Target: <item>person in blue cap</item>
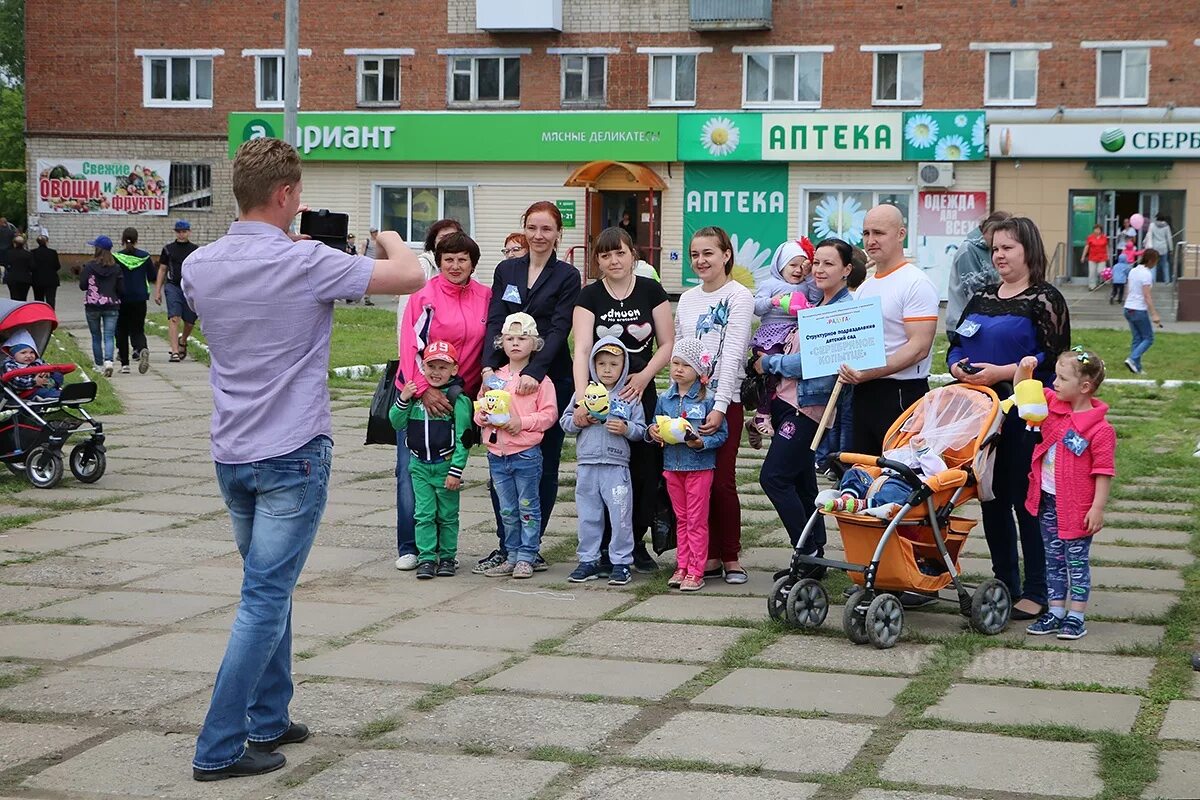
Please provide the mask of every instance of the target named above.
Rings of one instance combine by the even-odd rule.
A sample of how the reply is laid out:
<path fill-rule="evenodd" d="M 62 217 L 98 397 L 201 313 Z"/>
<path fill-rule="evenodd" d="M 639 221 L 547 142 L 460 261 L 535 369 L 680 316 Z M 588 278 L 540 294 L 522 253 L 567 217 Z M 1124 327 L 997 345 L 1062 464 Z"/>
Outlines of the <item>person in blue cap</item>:
<path fill-rule="evenodd" d="M 190 223 L 185 220 L 177 220 L 174 225 L 176 240 L 164 246 L 160 255 L 158 275 L 155 287 L 154 300 L 157 305 L 162 305 L 164 296 L 166 300 L 168 323 L 169 362 L 176 363 L 187 357 L 187 343 L 198 317 L 188 304 L 181 285 L 183 261 L 199 247 L 190 241 Z"/>
<path fill-rule="evenodd" d="M 79 288 L 85 292 L 84 302 L 86 319 L 91 333 L 94 365 L 98 369 L 102 369 L 106 377 L 112 377 L 116 327 L 123 290 L 123 273 L 112 254 L 113 243 L 110 237 L 102 235 L 87 243 L 95 248 L 94 258 L 83 265 L 79 279 Z"/>

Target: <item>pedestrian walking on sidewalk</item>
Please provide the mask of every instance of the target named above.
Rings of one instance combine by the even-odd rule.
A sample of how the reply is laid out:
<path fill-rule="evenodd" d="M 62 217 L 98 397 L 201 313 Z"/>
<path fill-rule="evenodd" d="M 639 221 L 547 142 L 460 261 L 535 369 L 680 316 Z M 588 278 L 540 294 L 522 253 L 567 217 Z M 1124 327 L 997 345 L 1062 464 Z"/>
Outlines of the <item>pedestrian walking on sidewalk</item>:
<path fill-rule="evenodd" d="M 122 300 L 116 323 L 116 342 L 121 374 L 130 374 L 130 354 L 137 361 L 139 373 L 145 374 L 149 367 L 149 352 L 145 330 L 145 319 L 149 297 L 149 282 L 156 271 L 149 253 L 136 247 L 138 240 L 137 228 L 129 227 L 122 232 L 123 250 L 114 254 L 114 258 L 123 269 Z"/>
<path fill-rule="evenodd" d="M 188 303 L 181 285 L 183 262 L 199 247 L 190 241 L 190 224 L 185 220 L 177 220 L 174 226 L 176 240 L 164 247 L 160 255 L 154 298 L 156 305 L 162 305 L 165 296 L 168 320 L 168 340 L 170 355 L 168 360 L 174 364 L 187 357 L 187 341 L 197 319 L 196 313 Z"/>
<path fill-rule="evenodd" d="M 327 374 L 335 302 L 367 293 L 408 294 L 422 287 L 423 277 L 415 256 L 396 232 L 382 232 L 378 238 L 382 261 L 351 255 L 287 232 L 301 208 L 301 164 L 295 148 L 279 139 L 259 138 L 240 145 L 232 167 L 232 189 L 242 214 L 223 238 L 196 251 L 182 267 L 182 289 L 202 319 L 211 359 L 210 379 L 214 398 L 211 439 L 218 483 L 232 520 L 234 537 L 245 566 L 241 598 L 193 760 L 193 779 L 207 781 L 262 774 L 282 768 L 287 760 L 274 749 L 309 738 L 308 727 L 291 720 L 292 594 L 312 544 L 325 506 L 332 460 L 332 422 Z"/>
<path fill-rule="evenodd" d="M 83 265 L 79 279 L 79 288 L 85 292 L 85 313 L 91 335 L 94 364 L 97 369 L 102 369 L 105 377 L 112 377 L 115 331 L 123 289 L 123 275 L 112 254 L 113 243 L 110 237 L 103 235 L 88 243 L 95 248 L 95 258 Z"/>

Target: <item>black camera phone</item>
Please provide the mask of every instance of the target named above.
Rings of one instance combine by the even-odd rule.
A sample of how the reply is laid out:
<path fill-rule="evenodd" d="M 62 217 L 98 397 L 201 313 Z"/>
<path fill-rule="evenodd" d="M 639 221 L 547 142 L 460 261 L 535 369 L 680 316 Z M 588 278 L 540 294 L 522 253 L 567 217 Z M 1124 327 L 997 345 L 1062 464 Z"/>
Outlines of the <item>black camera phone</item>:
<path fill-rule="evenodd" d="M 317 211 L 306 211 L 301 214 L 300 227 L 300 233 L 329 246 L 342 251 L 346 251 L 348 246 L 349 220 L 348 214 L 331 212 L 325 208 Z"/>
<path fill-rule="evenodd" d="M 975 375 L 982 371 L 983 369 L 970 363 L 966 358 L 957 362 L 956 366 L 958 366 L 960 370 L 969 375 Z"/>

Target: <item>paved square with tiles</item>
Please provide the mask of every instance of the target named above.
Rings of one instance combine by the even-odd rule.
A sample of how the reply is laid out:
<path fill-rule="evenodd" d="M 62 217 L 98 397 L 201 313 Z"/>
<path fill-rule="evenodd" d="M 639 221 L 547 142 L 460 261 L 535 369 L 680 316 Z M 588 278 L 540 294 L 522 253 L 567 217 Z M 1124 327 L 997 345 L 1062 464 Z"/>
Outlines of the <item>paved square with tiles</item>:
<path fill-rule="evenodd" d="M 0 798 L 282 798 L 289 800 L 484 797 L 506 800 L 689 800 L 700 797 L 766 800 L 990 800 L 1200 796 L 1200 688 L 1187 663 L 1197 635 L 1194 593 L 1200 589 L 1191 430 L 1153 442 L 1180 451 L 1163 455 L 1160 471 L 1117 480 L 1109 528 L 1099 537 L 1088 636 L 1076 643 L 1027 636 L 1017 621 L 995 638 L 970 633 L 952 604 L 907 613 L 901 641 L 889 651 L 851 644 L 841 630 L 843 575 L 826 578 L 833 605 L 821 629 L 805 633 L 766 617 L 773 572 L 789 563 L 786 535 L 756 481 L 763 452 L 744 447 L 739 457 L 747 584 L 712 583 L 696 597 L 667 591 L 665 570 L 622 587 L 567 584 L 574 547 L 573 462 L 564 460 L 561 496 L 544 545 L 552 567 L 527 582 L 497 581 L 468 574 L 423 583 L 394 569 L 394 450 L 359 446 L 371 386 L 334 390 L 336 453 L 328 510 L 296 594 L 293 715 L 316 733 L 305 745 L 286 747 L 286 771 L 212 786 L 191 781 L 190 758 L 238 597 L 240 566 L 206 449 L 210 399 L 205 366 L 187 361 L 113 379 L 126 411 L 105 420 L 111 446 L 109 472 L 92 486 L 67 480 L 55 491 L 19 490 L 1 515 L 25 515 L 0 531 Z M 466 568 L 495 544 L 481 455 L 474 453 L 466 471 L 461 559 Z M 1182 392 L 1147 389 L 1116 397 L 1118 433 L 1126 443 L 1139 416 L 1188 406 Z M 990 573 L 986 544 L 977 527 L 961 563 L 972 577 Z M 829 549 L 840 553 L 841 539 L 830 525 Z"/>

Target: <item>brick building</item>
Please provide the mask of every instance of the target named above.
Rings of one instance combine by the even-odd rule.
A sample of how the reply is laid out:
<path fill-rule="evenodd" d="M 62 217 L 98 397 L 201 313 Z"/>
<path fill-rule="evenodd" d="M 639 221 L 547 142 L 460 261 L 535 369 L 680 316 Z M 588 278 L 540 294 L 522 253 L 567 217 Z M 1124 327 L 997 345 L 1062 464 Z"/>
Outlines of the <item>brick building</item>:
<path fill-rule="evenodd" d="M 689 230 L 712 221 L 738 234 L 739 264 L 752 271 L 778 241 L 800 234 L 854 236 L 866 205 L 895 202 L 909 218 L 909 250 L 926 269 L 943 270 L 961 233 L 995 204 L 1036 218 L 1065 273 L 1078 261 L 1079 230 L 1089 214 L 1114 230 L 1131 213 L 1168 213 L 1183 238 L 1200 217 L 1200 86 L 1200 4 L 1187 0 L 1106 9 L 1102 18 L 1083 3 L 1027 2 L 759 0 L 539 0 L 518 4 L 495 0 L 346 0 L 302 5 L 300 118 L 306 203 L 349 212 L 360 238 L 371 224 L 395 228 L 417 245 L 429 223 L 443 215 L 458 217 L 484 248 L 483 280 L 529 201 L 552 198 L 573 218 L 562 247 L 580 264 L 587 236 L 629 214 L 644 258 L 658 264 L 670 289 L 689 281 L 684 248 Z M 201 243 L 220 235 L 237 212 L 229 188 L 229 154 L 245 137 L 281 133 L 283 0 L 80 0 L 69 4 L 40 1 L 27 3 L 27 134 L 31 208 L 63 251 L 82 252 L 89 237 L 136 223 L 151 250 L 167 239 L 173 219 L 187 217 Z M 89 195 L 54 205 L 41 191 Z M 98 213 L 131 207 L 156 209 L 148 215 Z M 147 200 L 101 198 L 107 189 Z M 79 181 L 43 183 L 50 173 Z"/>

